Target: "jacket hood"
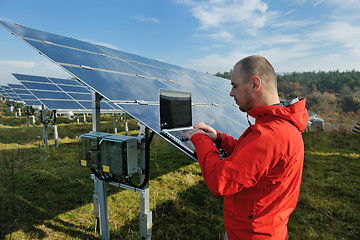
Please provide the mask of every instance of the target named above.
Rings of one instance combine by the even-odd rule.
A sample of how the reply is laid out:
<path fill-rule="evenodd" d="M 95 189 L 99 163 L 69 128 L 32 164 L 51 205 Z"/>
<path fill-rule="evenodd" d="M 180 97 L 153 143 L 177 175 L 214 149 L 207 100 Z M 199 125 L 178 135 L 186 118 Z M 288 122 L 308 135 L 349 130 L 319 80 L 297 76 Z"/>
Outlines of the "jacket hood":
<path fill-rule="evenodd" d="M 267 115 L 271 115 L 279 117 L 287 120 L 292 122 L 300 131 L 304 131 L 308 123 L 309 117 L 306 109 L 305 106 L 306 99 L 302 99 L 297 102 L 289 106 L 273 105 L 258 106 L 253 108 L 247 112 L 248 114 L 256 119 L 261 118 L 261 116 Z"/>

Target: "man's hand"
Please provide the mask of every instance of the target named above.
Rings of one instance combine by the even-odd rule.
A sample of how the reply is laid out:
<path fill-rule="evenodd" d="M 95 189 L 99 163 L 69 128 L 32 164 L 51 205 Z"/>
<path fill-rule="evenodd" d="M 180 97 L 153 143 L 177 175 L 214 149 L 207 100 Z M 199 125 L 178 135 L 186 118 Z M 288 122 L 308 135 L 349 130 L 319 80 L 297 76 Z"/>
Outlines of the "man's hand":
<path fill-rule="evenodd" d="M 217 134 L 216 130 L 212 128 L 212 127 L 201 122 L 196 124 L 195 124 L 192 129 L 185 133 L 184 136 L 190 139 L 191 139 L 192 136 L 198 133 L 203 133 L 207 134 L 210 138 L 211 139 L 214 141 L 217 139 Z"/>

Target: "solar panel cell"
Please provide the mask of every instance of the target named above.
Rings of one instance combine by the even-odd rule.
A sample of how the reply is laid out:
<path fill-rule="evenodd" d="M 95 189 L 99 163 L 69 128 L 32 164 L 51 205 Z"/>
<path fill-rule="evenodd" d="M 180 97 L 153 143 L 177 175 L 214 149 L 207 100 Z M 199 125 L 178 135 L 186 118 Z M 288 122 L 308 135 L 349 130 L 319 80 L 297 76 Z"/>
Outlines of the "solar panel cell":
<path fill-rule="evenodd" d="M 22 81 L 21 81 L 24 86 L 28 89 L 37 90 L 45 90 L 47 92 L 51 91 L 52 92 L 56 91 L 60 92 L 61 90 L 61 89 L 54 85 L 49 83 L 42 84 L 34 82 Z"/>
<path fill-rule="evenodd" d="M 83 93 L 90 94 L 90 91 L 82 86 L 76 86 L 62 85 L 58 85 L 58 87 L 62 89 L 62 90 L 66 92 L 79 93 Z"/>
<path fill-rule="evenodd" d="M 65 85 L 78 86 L 82 87 L 83 85 L 78 81 L 74 79 L 63 79 L 55 78 L 49 77 L 51 78 L 47 78 L 51 81 L 56 84 L 61 84 Z"/>
<path fill-rule="evenodd" d="M 50 100 L 42 99 L 41 101 L 47 108 L 52 109 L 63 110 L 61 109 L 78 110 L 84 109 L 84 107 L 78 103 L 74 101 L 69 101 L 59 100 L 53 101 L 55 100 Z"/>

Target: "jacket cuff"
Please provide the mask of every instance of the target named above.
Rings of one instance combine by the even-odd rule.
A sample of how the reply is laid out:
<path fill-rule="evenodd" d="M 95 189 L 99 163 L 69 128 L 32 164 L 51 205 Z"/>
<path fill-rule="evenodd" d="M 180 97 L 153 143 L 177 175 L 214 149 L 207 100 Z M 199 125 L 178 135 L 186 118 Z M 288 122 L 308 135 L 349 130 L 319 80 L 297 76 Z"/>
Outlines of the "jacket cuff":
<path fill-rule="evenodd" d="M 222 133 L 218 130 L 216 130 L 217 134 L 217 139 L 213 142 L 217 145 L 221 144 L 222 140 Z"/>

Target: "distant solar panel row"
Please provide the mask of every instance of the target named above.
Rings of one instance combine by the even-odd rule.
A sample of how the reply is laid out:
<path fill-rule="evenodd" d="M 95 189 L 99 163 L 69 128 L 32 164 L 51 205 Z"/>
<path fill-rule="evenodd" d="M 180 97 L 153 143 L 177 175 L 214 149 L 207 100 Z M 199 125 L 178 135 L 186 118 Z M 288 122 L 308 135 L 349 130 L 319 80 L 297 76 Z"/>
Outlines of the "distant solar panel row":
<path fill-rule="evenodd" d="M 73 110 L 86 109 L 90 110 L 92 107 L 92 102 L 91 91 L 85 88 L 79 81 L 72 79 L 68 79 L 50 78 L 46 77 L 29 75 L 19 74 L 12 74 L 24 85 L 22 90 L 19 86 L 16 90 L 21 92 L 27 96 L 29 101 L 30 95 L 33 95 L 33 100 L 36 99 L 50 109 L 59 109 L 57 110 L 66 109 Z M 101 109 L 118 109 L 114 104 L 107 102 L 101 102 Z"/>
<path fill-rule="evenodd" d="M 10 97 L 4 89 L 3 86 L 0 86 L 0 95 L 6 99 L 6 100 L 10 100 Z"/>
<path fill-rule="evenodd" d="M 154 131 L 160 133 L 160 128 L 158 98 L 160 88 L 192 92 L 193 110 L 193 122 L 203 121 L 222 131 L 229 133 L 234 136 L 240 136 L 247 127 L 246 115 L 240 112 L 234 104 L 233 99 L 229 97 L 230 84 L 228 80 L 195 71 L 159 61 L 112 49 L 102 46 L 25 27 L 0 21 L 0 24 L 42 54 L 79 79 L 85 84 L 109 100 L 113 101 L 124 110 Z"/>
<path fill-rule="evenodd" d="M 3 96 L 8 100 L 18 102 L 22 102 L 22 99 L 8 86 L 2 86 L 3 91 L 5 95 Z"/>
<path fill-rule="evenodd" d="M 41 102 L 29 91 L 22 85 L 20 84 L 8 84 L 11 89 L 21 98 L 25 105 L 30 106 L 41 106 Z"/>

